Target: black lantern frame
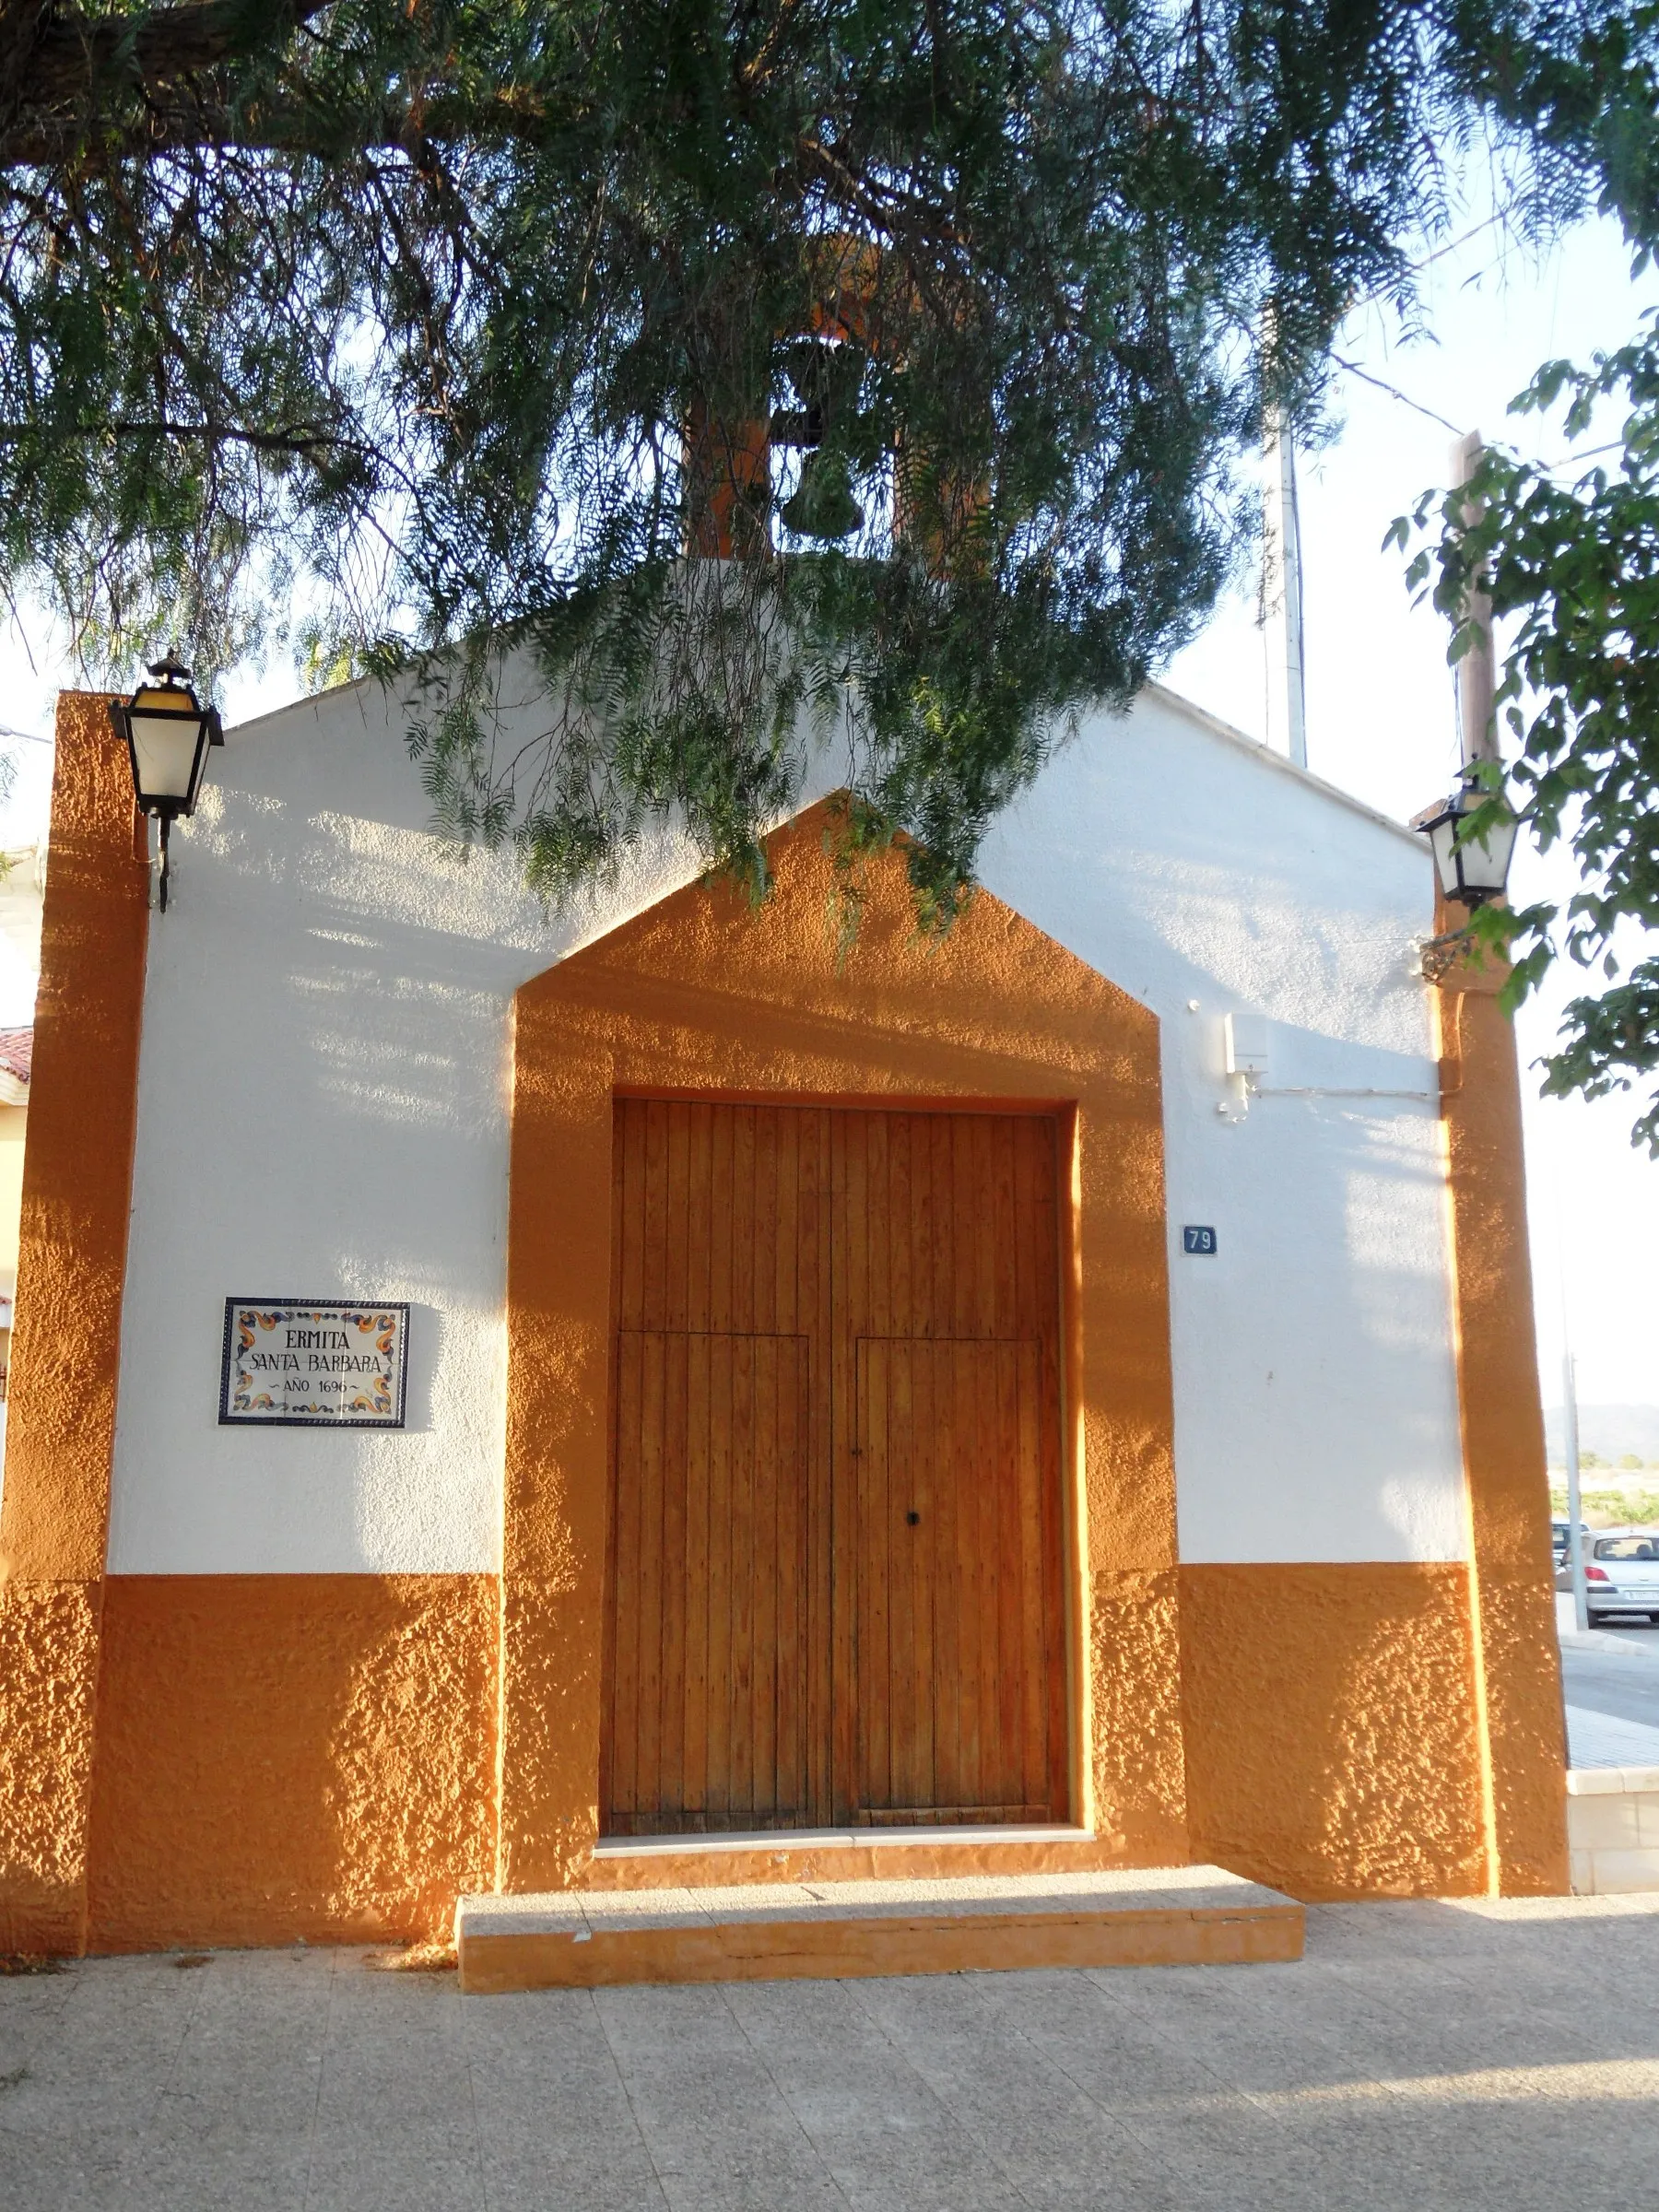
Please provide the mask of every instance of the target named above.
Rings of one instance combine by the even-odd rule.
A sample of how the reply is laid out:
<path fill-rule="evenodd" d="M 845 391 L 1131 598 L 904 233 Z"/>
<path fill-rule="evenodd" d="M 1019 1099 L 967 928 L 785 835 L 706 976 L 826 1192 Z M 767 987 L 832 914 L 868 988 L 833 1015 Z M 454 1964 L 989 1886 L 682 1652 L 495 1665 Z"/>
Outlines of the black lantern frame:
<path fill-rule="evenodd" d="M 149 675 L 160 682 L 140 685 L 130 700 L 111 703 L 110 714 L 117 735 L 127 747 L 136 804 L 142 813 L 159 820 L 160 854 L 159 908 L 167 912 L 170 877 L 170 831 L 172 821 L 191 815 L 195 810 L 209 749 L 225 742 L 218 709 L 202 706 L 190 684 L 190 671 L 171 653 L 149 667 Z"/>
<path fill-rule="evenodd" d="M 1428 837 L 1434 858 L 1440 888 L 1446 900 L 1474 909 L 1504 895 L 1519 827 L 1518 819 L 1508 810 L 1479 837 L 1467 836 L 1467 824 L 1493 797 L 1475 771 L 1466 775 L 1447 798 L 1427 808 L 1412 818 L 1411 829 Z"/>

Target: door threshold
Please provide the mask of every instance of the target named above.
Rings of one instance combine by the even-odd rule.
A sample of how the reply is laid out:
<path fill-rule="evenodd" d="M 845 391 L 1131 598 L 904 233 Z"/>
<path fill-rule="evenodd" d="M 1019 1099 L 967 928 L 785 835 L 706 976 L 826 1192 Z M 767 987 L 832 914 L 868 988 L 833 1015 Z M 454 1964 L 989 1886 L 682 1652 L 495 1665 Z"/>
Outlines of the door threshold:
<path fill-rule="evenodd" d="M 845 1849 L 877 1849 L 976 1845 L 1086 1844 L 1094 1841 L 1093 1830 L 1080 1827 L 977 1824 L 958 1826 L 873 1827 L 815 1830 L 796 1829 L 753 1831 L 678 1832 L 664 1835 L 601 1838 L 593 1847 L 595 1861 L 641 1857 L 763 1851 L 775 1853 Z"/>

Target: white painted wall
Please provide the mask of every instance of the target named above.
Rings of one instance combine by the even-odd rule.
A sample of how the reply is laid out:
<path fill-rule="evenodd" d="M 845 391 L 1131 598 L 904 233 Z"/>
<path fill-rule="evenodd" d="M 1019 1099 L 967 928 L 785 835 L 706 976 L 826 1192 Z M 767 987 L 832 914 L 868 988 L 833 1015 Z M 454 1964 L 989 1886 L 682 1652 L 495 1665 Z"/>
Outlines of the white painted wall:
<path fill-rule="evenodd" d="M 404 747 L 402 710 L 373 687 L 359 685 L 229 731 L 195 818 L 175 836 L 171 906 L 151 919 L 110 1539 L 112 1571 L 489 1571 L 499 1565 L 505 1406 L 505 1259 L 512 993 L 564 952 L 689 878 L 691 861 L 666 842 L 644 857 L 599 910 L 549 921 L 504 855 L 456 863 L 426 830 L 429 808 Z M 226 1295 L 404 1298 L 412 1303 L 406 1430 L 220 1429 L 217 1420 L 220 1333 Z"/>
<path fill-rule="evenodd" d="M 995 828 L 982 858 L 986 886 L 1159 1014 L 1161 1024 L 1180 1543 L 1187 1560 L 1442 1559 L 1464 1556 L 1465 1541 L 1437 1085 L 1426 990 L 1415 974 L 1415 939 L 1432 926 L 1432 877 L 1421 843 L 1165 693 L 1150 690 L 1128 718 L 1094 724 Z M 1222 1023 L 1232 1010 L 1266 1018 L 1271 1067 L 1241 1120 L 1237 1086 L 1224 1076 Z M 1186 1257 L 1180 1230 L 1189 1222 L 1216 1228 L 1216 1256 Z M 1419 1094 L 1403 1098 L 1332 1096 L 1360 1089 Z"/>
<path fill-rule="evenodd" d="M 522 982 L 692 877 L 692 854 L 666 835 L 578 914 L 546 918 L 502 856 L 456 865 L 430 835 L 397 703 L 364 686 L 329 694 L 229 733 L 197 817 L 175 840 L 174 906 L 151 927 L 109 1559 L 112 1571 L 484 1571 L 498 1566 L 504 1427 L 504 1301 L 511 997 Z M 1234 1006 L 1272 1018 L 1273 1085 L 1432 1089 L 1426 1005 L 1407 956 L 1430 902 L 1426 857 L 1401 834 L 1156 691 L 1125 720 L 1096 720 L 996 831 L 985 854 L 986 884 L 1163 1018 L 1182 1547 L 1193 1559 L 1445 1559 L 1462 1551 L 1461 1487 L 1435 1109 L 1407 1100 L 1260 1098 L 1239 1127 L 1221 1120 L 1220 1016 Z M 403 1297 L 413 1303 L 408 1428 L 404 1432 L 220 1430 L 216 1418 L 222 1300 L 229 1294 Z M 1182 1221 L 1215 1224 L 1221 1252 L 1208 1262 L 1180 1256 Z"/>

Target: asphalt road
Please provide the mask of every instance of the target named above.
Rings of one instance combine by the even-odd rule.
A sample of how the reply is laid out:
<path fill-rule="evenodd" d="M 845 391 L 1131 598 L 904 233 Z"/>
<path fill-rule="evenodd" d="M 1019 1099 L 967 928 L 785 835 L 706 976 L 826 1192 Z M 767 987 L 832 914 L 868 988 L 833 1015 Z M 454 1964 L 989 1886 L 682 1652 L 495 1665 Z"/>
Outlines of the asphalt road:
<path fill-rule="evenodd" d="M 1588 1644 L 1573 1634 L 1571 1598 L 1565 1598 L 1558 1607 L 1563 1631 L 1561 1651 L 1564 1695 L 1569 1705 L 1659 1728 L 1659 1627 L 1634 1624 L 1591 1631 Z"/>

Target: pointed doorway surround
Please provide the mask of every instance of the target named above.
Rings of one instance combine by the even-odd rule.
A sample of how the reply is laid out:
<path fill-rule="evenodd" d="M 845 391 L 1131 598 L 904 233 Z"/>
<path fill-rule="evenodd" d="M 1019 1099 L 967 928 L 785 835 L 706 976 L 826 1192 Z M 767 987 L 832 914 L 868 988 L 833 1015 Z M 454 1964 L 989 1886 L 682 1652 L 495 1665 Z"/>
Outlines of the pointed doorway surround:
<path fill-rule="evenodd" d="M 600 1823 L 608 1836 L 1063 1821 L 1068 1818 L 1066 1621 L 1061 1483 L 1058 1131 L 1053 1114 L 904 1111 L 632 1098 L 617 1105 L 611 1276 L 616 1323 Z"/>
<path fill-rule="evenodd" d="M 799 1860 L 829 1812 L 873 1840 L 928 1827 L 1025 1828 L 1000 1808 L 1043 1805 L 1079 1836 L 1065 1864 L 1168 1865 L 1189 1858 L 1182 1747 L 1159 1030 L 1150 1012 L 989 893 L 979 893 L 942 943 L 919 942 L 901 853 L 869 863 L 852 947 L 838 940 L 825 806 L 809 810 L 768 841 L 774 888 L 760 911 L 718 882 L 676 890 L 527 982 L 515 1000 L 499 1763 L 500 1889 L 524 1892 L 580 1888 L 604 1872 L 601 1837 L 641 1838 L 702 1818 L 724 1879 L 776 1879 L 777 1850 L 738 1851 L 750 1822 Z M 692 1318 L 663 1229 L 665 1278 L 653 1306 L 619 1241 L 616 1196 L 636 1110 L 712 1114 L 716 1105 L 738 1126 L 795 1129 L 794 1200 L 812 1159 L 823 1237 L 834 1234 L 837 1143 L 910 1151 L 913 1224 L 918 1131 L 951 1149 L 947 1213 L 927 1233 L 995 1231 L 969 1265 L 941 1270 L 943 1305 L 859 1318 L 848 1245 L 841 1277 L 818 1282 L 818 1318 Z M 642 1583 L 676 1558 L 683 1593 L 706 1586 L 710 1564 L 676 1528 L 638 1560 L 637 1653 L 618 1649 L 622 1562 L 609 1559 L 618 1456 L 688 1458 L 705 1390 L 735 1440 L 770 1423 L 769 1484 L 784 1465 L 804 1511 L 770 1539 L 788 1584 L 763 1664 L 777 1667 L 769 1711 L 799 1731 L 794 1767 L 759 1791 L 729 1751 L 724 1806 L 713 1804 L 706 1747 L 746 1694 L 754 1741 L 755 1681 L 707 1695 L 708 1642 L 684 1644 L 674 1596 Z M 963 1530 L 958 1437 L 1000 1465 L 1006 1498 L 1037 1473 L 1058 1527 L 1033 1519 L 1041 1565 L 1013 1576 L 1006 1539 L 970 1557 L 994 1567 L 998 1643 L 971 1650 L 974 1698 L 961 1700 L 964 1567 L 944 1536 Z M 1051 1163 L 1053 1210 L 1022 1248 L 973 1195 L 972 1145 L 1012 1145 L 1018 1133 Z M 883 1659 L 877 1585 L 853 1571 L 852 1467 L 865 1465 L 861 1420 L 872 1430 L 862 1526 L 884 1531 L 886 1571 L 924 1579 L 929 1642 L 917 1640 L 918 1606 L 888 1613 Z M 663 1635 L 675 1665 L 705 1669 L 701 1696 L 671 1700 L 680 1743 L 664 1751 L 662 1700 L 624 1688 L 624 1667 L 662 1666 Z M 954 1304 L 1027 1251 L 1041 1310 Z M 938 1868 L 975 1871 L 978 1846 L 939 1843 Z M 734 1441 L 743 1483 L 761 1482 L 752 1448 Z M 1021 1425 L 1031 1378 L 1040 1437 Z M 1021 1637 L 1001 1635 L 1018 1590 Z M 959 1482 L 941 1512 L 942 1459 Z"/>

